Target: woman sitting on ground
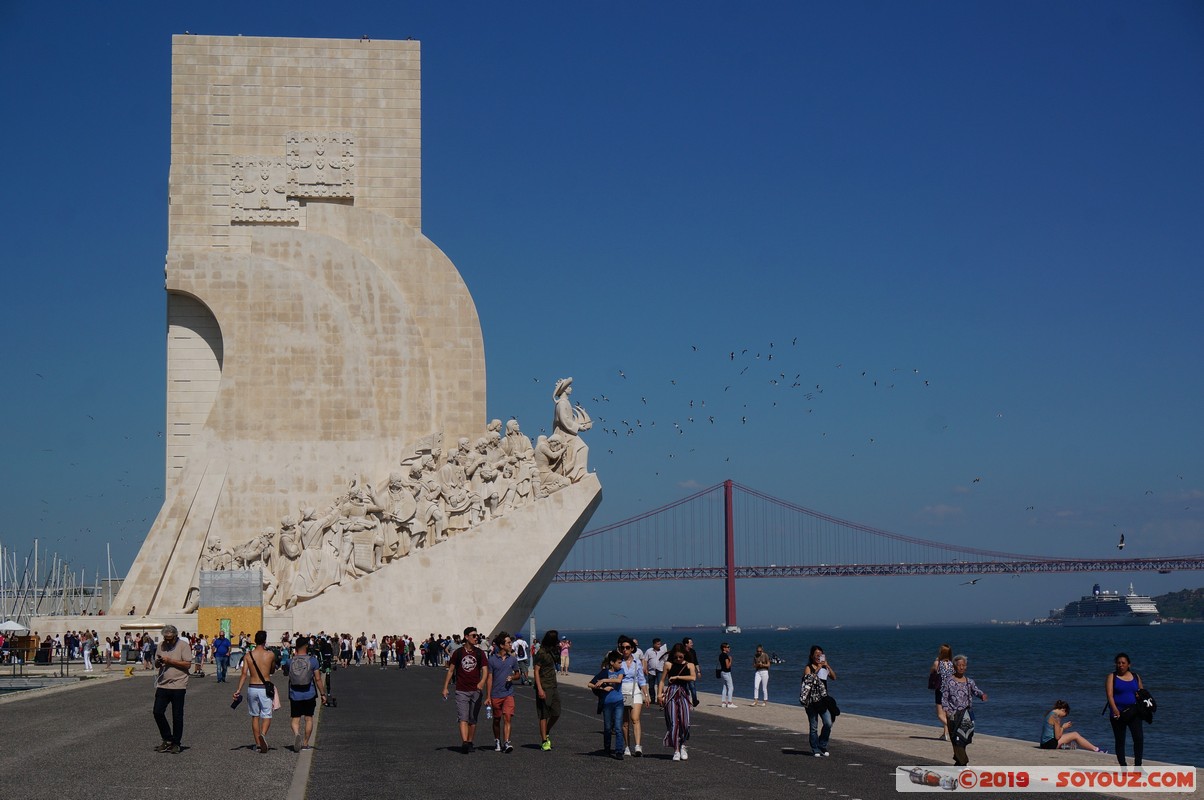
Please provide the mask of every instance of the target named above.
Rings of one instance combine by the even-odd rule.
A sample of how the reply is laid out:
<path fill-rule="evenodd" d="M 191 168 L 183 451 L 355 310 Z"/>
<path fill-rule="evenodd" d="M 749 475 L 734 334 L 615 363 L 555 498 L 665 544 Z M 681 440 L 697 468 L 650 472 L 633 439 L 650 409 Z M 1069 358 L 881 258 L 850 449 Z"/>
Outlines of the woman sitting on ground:
<path fill-rule="evenodd" d="M 1040 744 L 1040 749 L 1052 749 L 1067 748 L 1072 744 L 1084 749 L 1100 753 L 1107 752 L 1095 746 L 1079 733 L 1065 731 L 1073 723 L 1064 718 L 1069 714 L 1070 708 L 1067 702 L 1059 699 L 1055 701 L 1053 709 L 1047 714 L 1043 725 Z"/>

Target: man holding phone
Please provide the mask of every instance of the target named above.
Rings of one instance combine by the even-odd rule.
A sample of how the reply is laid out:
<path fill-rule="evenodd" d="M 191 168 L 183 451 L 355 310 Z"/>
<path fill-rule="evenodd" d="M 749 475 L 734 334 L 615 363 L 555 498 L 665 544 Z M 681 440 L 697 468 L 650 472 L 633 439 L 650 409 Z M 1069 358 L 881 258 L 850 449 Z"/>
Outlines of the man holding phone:
<path fill-rule="evenodd" d="M 162 630 L 162 638 L 155 661 L 158 671 L 155 684 L 156 688 L 153 715 L 160 731 L 162 742 L 155 748 L 155 752 L 180 754 L 184 715 L 184 703 L 192 657 L 190 646 L 179 638 L 177 627 L 167 624 Z M 169 704 L 172 709 L 172 724 L 168 725 L 166 711 Z"/>

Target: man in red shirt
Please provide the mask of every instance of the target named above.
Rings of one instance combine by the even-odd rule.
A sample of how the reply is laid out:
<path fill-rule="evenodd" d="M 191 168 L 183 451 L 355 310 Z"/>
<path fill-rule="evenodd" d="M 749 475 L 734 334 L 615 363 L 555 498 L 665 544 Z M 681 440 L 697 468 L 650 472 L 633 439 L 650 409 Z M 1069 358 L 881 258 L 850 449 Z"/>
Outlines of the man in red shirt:
<path fill-rule="evenodd" d="M 488 674 L 487 654 L 477 646 L 479 635 L 476 628 L 470 626 L 464 630 L 463 644 L 450 657 L 442 693 L 445 701 L 449 694 L 449 686 L 454 674 L 457 712 L 462 743 L 461 750 L 464 755 L 472 751 L 483 692 Z"/>

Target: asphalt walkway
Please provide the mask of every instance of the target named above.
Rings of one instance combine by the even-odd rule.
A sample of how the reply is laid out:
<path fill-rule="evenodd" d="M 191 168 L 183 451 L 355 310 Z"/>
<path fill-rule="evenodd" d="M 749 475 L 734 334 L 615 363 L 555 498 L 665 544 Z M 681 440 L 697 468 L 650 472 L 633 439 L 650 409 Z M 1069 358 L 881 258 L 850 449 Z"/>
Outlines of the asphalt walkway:
<path fill-rule="evenodd" d="M 801 708 L 786 705 L 721 709 L 717 696 L 704 694 L 694 716 L 688 762 L 675 762 L 660 740 L 665 728 L 659 708 L 649 706 L 644 718 L 644 757 L 616 762 L 601 751 L 601 721 L 582 675 L 562 677 L 563 716 L 553 733 L 554 750 L 540 751 L 531 688 L 519 687 L 512 754 L 495 753 L 488 721 L 482 716 L 475 753 L 461 754 L 454 701 L 441 699 L 443 670 L 419 668 L 381 670 L 368 666 L 337 671 L 332 680 L 339 707 L 320 710 L 314 750 L 292 753 L 286 702 L 269 735 L 270 753 L 254 753 L 245 706 L 231 711 L 228 699 L 235 683 L 216 685 L 212 675 L 190 681 L 182 754 L 154 754 L 159 735 L 150 714 L 154 690 L 148 672 L 127 679 L 119 671 L 84 682 L 0 697 L 0 774 L 5 775 L 2 798 L 81 798 L 99 791 L 129 800 L 161 798 L 166 791 L 305 800 L 391 797 L 401 791 L 425 798 L 454 797 L 473 790 L 511 794 L 587 792 L 590 797 L 632 792 L 688 798 L 745 797 L 750 791 L 795 796 L 878 800 L 897 796 L 894 774 L 899 765 L 950 764 L 950 747 L 936 738 L 937 728 L 842 714 L 838 719 L 830 746 L 831 758 L 813 758 L 807 743 L 807 722 Z M 1114 758 L 1078 752 L 1040 751 L 1028 742 L 978 735 L 970 749 L 972 764 L 985 766 L 1084 765 L 1112 768 Z M 1191 796 L 1150 792 L 1128 795 L 1148 799 Z"/>

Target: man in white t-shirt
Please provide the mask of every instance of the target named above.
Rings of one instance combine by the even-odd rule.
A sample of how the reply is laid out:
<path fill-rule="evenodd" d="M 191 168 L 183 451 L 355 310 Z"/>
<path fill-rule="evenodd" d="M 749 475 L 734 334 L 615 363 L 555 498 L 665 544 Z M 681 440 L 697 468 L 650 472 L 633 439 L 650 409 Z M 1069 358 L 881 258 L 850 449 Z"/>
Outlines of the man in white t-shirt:
<path fill-rule="evenodd" d="M 658 638 L 654 638 L 651 647 L 644 651 L 644 660 L 648 681 L 649 703 L 657 703 L 656 693 L 661 671 L 664 669 L 664 664 L 668 654 L 668 647 Z"/>
<path fill-rule="evenodd" d="M 517 661 L 517 665 L 521 676 L 520 681 L 523 686 L 529 684 L 529 677 L 528 673 L 530 662 L 530 649 L 528 644 L 520 635 L 512 641 L 512 648 Z"/>

